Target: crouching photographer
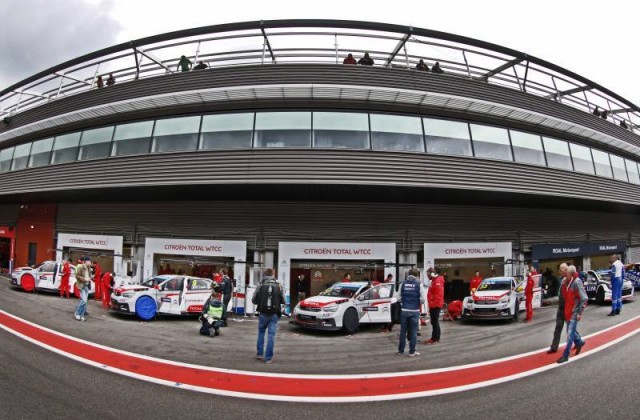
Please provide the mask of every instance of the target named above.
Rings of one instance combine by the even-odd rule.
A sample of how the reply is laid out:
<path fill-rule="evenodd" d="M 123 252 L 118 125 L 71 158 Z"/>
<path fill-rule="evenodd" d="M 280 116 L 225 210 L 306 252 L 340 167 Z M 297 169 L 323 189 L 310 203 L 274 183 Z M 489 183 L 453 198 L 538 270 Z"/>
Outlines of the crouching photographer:
<path fill-rule="evenodd" d="M 211 337 L 221 335 L 219 330 L 223 323 L 222 319 L 223 315 L 223 305 L 220 299 L 220 286 L 214 283 L 213 289 L 210 298 L 205 303 L 201 314 L 199 318 L 202 324 L 200 330 L 200 335 L 208 335 Z"/>

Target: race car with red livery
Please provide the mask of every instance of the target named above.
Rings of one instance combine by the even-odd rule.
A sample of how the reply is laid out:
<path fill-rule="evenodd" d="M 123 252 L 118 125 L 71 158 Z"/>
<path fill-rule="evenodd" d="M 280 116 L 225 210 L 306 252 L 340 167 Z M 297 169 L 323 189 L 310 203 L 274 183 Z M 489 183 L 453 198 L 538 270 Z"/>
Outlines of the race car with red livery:
<path fill-rule="evenodd" d="M 525 309 L 525 305 L 520 303 L 524 297 L 522 282 L 513 277 L 491 277 L 483 280 L 471 296 L 466 297 L 463 302 L 462 320 L 468 320 L 475 319 L 488 320 L 509 319 L 517 321 L 521 309 Z"/>
<path fill-rule="evenodd" d="M 25 292 L 40 291 L 58 293 L 61 283 L 63 266 L 53 261 L 45 261 L 36 268 L 24 267 L 18 268 L 12 272 L 12 276 L 11 283 L 15 286 L 22 288 Z M 76 281 L 75 274 L 75 266 L 71 265 L 71 272 L 69 282 L 70 289 L 77 298 L 81 295 L 75 286 Z M 91 281 L 89 292 L 90 297 L 95 293 L 95 283 Z"/>
<path fill-rule="evenodd" d="M 323 330 L 343 330 L 348 333 L 353 333 L 358 330 L 360 324 L 371 323 L 391 323 L 391 305 L 396 303 L 394 284 L 386 283 L 371 287 L 368 282 L 340 282 L 334 284 L 319 295 L 302 300 L 294 309 L 291 323 L 304 328 Z"/>
<path fill-rule="evenodd" d="M 139 285 L 129 285 L 115 288 L 111 295 L 111 309 L 121 313 L 134 315 L 143 320 L 148 321 L 159 315 L 196 315 L 200 313 L 206 300 L 211 296 L 212 280 L 203 278 L 175 275 L 160 275 L 151 278 Z"/>

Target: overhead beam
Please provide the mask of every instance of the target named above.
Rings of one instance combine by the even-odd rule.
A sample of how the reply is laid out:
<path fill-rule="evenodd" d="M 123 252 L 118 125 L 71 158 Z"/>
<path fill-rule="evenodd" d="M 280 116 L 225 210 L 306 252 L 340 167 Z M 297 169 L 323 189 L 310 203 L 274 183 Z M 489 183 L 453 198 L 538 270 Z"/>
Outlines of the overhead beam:
<path fill-rule="evenodd" d="M 576 93 L 587 91 L 594 89 L 594 87 L 592 86 L 582 86 L 574 88 L 563 91 L 560 91 L 555 94 L 551 94 L 546 96 L 548 98 L 560 97 L 573 94 Z"/>
<path fill-rule="evenodd" d="M 525 56 L 521 57 L 517 57 L 509 61 L 479 77 L 479 80 L 486 81 L 491 77 L 507 69 L 516 65 L 525 60 Z"/>
<path fill-rule="evenodd" d="M 634 112 L 634 109 L 630 108 L 620 108 L 622 109 L 618 109 L 612 110 L 608 113 L 613 114 L 617 114 L 621 113 Z"/>
<path fill-rule="evenodd" d="M 386 66 L 390 65 L 390 64 L 398 53 L 404 46 L 410 37 L 412 28 L 410 28 L 410 31 L 405 35 L 403 37 L 398 43 L 394 49 L 391 54 L 387 59 L 385 64 Z"/>
<path fill-rule="evenodd" d="M 91 83 L 73 76 L 56 72 L 54 74 L 60 77 L 65 78 L 72 80 L 91 86 Z"/>
<path fill-rule="evenodd" d="M 173 73 L 174 71 L 167 66 L 159 59 L 153 54 L 150 52 L 146 51 L 139 47 L 138 46 L 137 51 L 142 55 L 146 57 L 154 62 L 167 70 L 168 72 Z"/>
<path fill-rule="evenodd" d="M 22 91 L 12 91 L 15 93 L 20 94 L 24 94 L 36 97 L 38 97 L 46 99 L 50 99 L 50 96 L 46 95 L 36 92 L 24 90 Z"/>
<path fill-rule="evenodd" d="M 271 57 L 273 63 L 276 63 L 276 59 L 273 51 L 266 33 L 263 26 L 262 25 L 260 29 L 263 36 Z"/>

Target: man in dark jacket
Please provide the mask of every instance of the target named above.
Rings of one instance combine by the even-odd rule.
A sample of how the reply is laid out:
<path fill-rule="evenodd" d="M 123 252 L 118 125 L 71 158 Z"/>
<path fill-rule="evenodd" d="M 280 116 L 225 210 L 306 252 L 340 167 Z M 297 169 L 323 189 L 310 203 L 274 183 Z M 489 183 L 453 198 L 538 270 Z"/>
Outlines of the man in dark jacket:
<path fill-rule="evenodd" d="M 222 276 L 223 276 L 221 284 L 221 292 L 223 296 L 223 307 L 222 322 L 222 326 L 227 327 L 227 312 L 228 306 L 232 296 L 233 290 L 233 284 L 232 280 L 228 277 L 228 273 L 227 269 L 222 269 L 221 272 Z"/>
<path fill-rule="evenodd" d="M 407 333 L 409 334 L 409 352 L 408 356 L 411 357 L 419 355 L 415 350 L 420 312 L 420 307 L 425 301 L 425 294 L 423 285 L 418 278 L 419 272 L 417 268 L 412 268 L 409 272 L 407 277 L 401 284 L 398 293 L 398 302 L 401 306 L 400 331 L 400 336 L 398 350 L 398 355 L 404 355 Z"/>
<path fill-rule="evenodd" d="M 261 360 L 268 364 L 272 363 L 277 325 L 279 319 L 281 315 L 281 306 L 285 301 L 282 290 L 274 277 L 274 270 L 271 268 L 266 268 L 265 274 L 252 299 L 252 301 L 257 307 L 259 314 L 259 318 L 256 359 Z M 264 351 L 264 334 L 268 329 L 268 336 L 266 354 Z"/>

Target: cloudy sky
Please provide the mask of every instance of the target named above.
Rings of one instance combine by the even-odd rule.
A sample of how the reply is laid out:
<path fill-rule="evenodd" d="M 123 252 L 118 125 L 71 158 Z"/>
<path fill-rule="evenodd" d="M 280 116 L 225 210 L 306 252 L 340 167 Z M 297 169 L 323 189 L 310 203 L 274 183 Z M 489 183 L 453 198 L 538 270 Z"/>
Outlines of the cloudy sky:
<path fill-rule="evenodd" d="M 224 23 L 265 19 L 314 18 L 365 20 L 413 26 L 449 32 L 483 40 L 519 50 L 562 66 L 603 85 L 635 103 L 640 105 L 640 54 L 637 47 L 637 30 L 640 2 L 616 0 L 600 1 L 539 0 L 534 1 L 468 0 L 445 0 L 440 2 L 407 0 L 394 2 L 333 0 L 309 1 L 291 0 L 248 1 L 182 0 L 170 2 L 151 0 L 3 0 L 0 10 L 0 89 L 42 70 L 79 55 L 132 39 L 185 28 Z"/>

